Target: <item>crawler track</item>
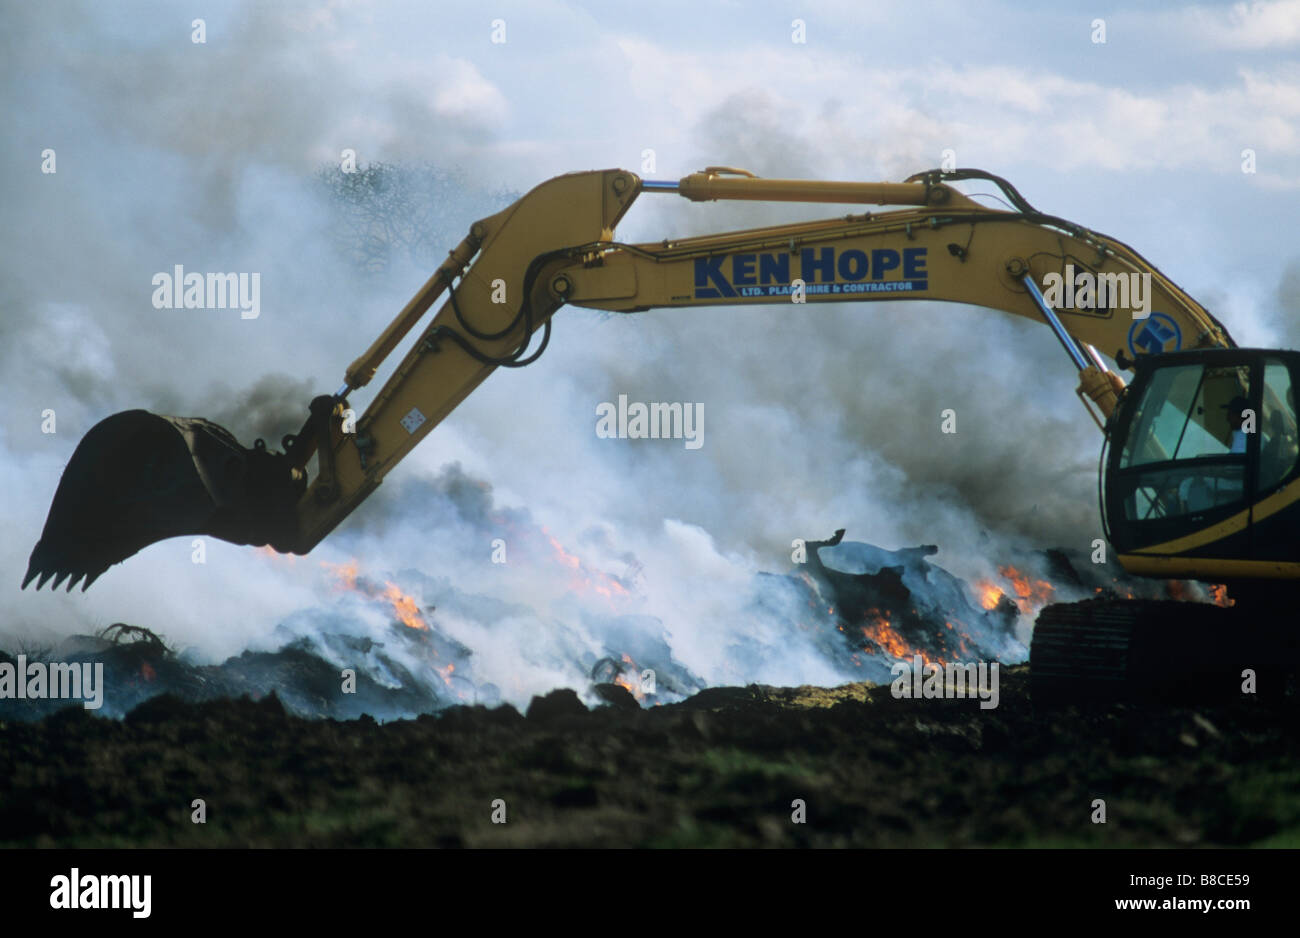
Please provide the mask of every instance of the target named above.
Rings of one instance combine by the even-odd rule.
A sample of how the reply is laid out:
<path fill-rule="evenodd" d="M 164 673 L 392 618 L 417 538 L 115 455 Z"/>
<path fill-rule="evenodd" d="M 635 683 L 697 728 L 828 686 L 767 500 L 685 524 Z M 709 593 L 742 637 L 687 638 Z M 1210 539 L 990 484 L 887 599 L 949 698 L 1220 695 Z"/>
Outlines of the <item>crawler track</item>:
<path fill-rule="evenodd" d="M 1286 672 L 1294 668 L 1294 650 L 1289 650 L 1284 631 L 1271 629 L 1271 617 L 1201 603 L 1131 600 L 1093 600 L 1047 606 L 1038 616 L 1031 645 L 1031 692 L 1036 703 L 1158 699 L 1174 701 L 1220 700 L 1241 694 L 1246 670 L 1255 672 L 1260 693 L 1279 695 L 1285 690 Z"/>

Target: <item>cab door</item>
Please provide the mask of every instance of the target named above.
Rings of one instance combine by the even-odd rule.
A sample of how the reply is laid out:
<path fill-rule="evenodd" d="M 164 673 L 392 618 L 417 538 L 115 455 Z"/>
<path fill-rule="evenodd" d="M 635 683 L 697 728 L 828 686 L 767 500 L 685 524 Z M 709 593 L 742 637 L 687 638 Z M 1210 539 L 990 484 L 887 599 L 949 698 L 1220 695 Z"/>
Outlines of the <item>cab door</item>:
<path fill-rule="evenodd" d="M 1297 383 L 1297 362 L 1294 357 L 1280 354 L 1265 354 L 1262 360 L 1262 379 L 1257 412 L 1257 478 L 1252 506 L 1252 559 L 1259 561 L 1294 562 L 1300 559 L 1300 483 L 1297 479 L 1300 457 L 1300 435 L 1297 431 L 1294 389 Z"/>
<path fill-rule="evenodd" d="M 1238 422 L 1242 411 L 1259 413 L 1261 355 L 1234 350 L 1166 354 L 1143 363 L 1114 429 L 1105 482 L 1105 515 L 1111 540 L 1122 554 L 1137 552 L 1154 556 L 1246 559 L 1252 557 L 1251 505 L 1255 495 L 1260 436 Z"/>

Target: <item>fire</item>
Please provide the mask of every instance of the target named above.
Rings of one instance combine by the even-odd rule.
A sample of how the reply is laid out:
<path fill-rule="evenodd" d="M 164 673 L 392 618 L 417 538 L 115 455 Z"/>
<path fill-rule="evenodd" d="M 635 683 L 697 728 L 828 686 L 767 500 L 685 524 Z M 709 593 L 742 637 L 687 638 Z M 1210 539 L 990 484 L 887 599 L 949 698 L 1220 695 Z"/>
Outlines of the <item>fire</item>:
<path fill-rule="evenodd" d="M 614 683 L 624 688 L 639 701 L 645 701 L 645 694 L 641 686 L 639 678 L 639 670 L 634 661 L 627 653 L 623 653 L 620 658 L 628 667 L 619 672 L 613 679 Z M 630 673 L 631 677 L 626 676 Z"/>
<path fill-rule="evenodd" d="M 336 591 L 357 591 L 357 579 L 359 567 L 357 560 L 353 559 L 344 564 L 334 564 L 322 561 L 321 566 L 329 570 L 336 580 L 335 587 Z"/>
<path fill-rule="evenodd" d="M 863 615 L 870 624 L 860 627 L 864 637 L 895 659 L 911 661 L 915 655 L 920 655 L 925 663 L 929 664 L 933 661 L 923 650 L 911 647 L 892 625 L 889 610 L 882 613 L 879 609 L 871 608 Z"/>
<path fill-rule="evenodd" d="M 1010 590 L 1005 590 L 991 580 L 974 580 L 973 585 L 979 605 L 989 611 L 996 609 L 1004 596 L 1013 600 L 1023 614 L 1032 616 L 1043 606 L 1051 601 L 1056 590 L 1052 583 L 1045 580 L 1032 578 L 1011 565 L 1002 565 L 998 567 L 999 576 L 1010 586 Z"/>
<path fill-rule="evenodd" d="M 294 554 L 280 553 L 268 545 L 255 547 L 256 551 L 273 560 L 294 564 L 298 558 Z"/>
<path fill-rule="evenodd" d="M 1214 603 L 1219 606 L 1224 607 L 1228 607 L 1235 604 L 1235 600 L 1228 596 L 1227 586 L 1222 584 L 1210 586 L 1210 592 Z"/>
<path fill-rule="evenodd" d="M 1012 583 L 1014 589 L 1018 605 L 1023 613 L 1030 615 L 1050 601 L 1056 589 L 1050 582 L 1039 579 L 1031 579 L 1010 565 L 999 566 L 999 574 Z"/>
<path fill-rule="evenodd" d="M 550 534 L 546 528 L 542 528 L 555 554 L 556 561 L 563 567 L 571 571 L 567 587 L 572 592 L 582 594 L 592 592 L 603 597 L 612 603 L 616 598 L 622 599 L 630 595 L 629 591 L 618 578 L 602 572 L 589 569 L 578 556 L 566 550 L 559 540 Z"/>
<path fill-rule="evenodd" d="M 576 555 L 569 553 L 555 537 L 548 534 L 548 540 L 554 549 L 561 564 L 572 569 L 577 570 L 581 568 L 581 561 Z"/>
<path fill-rule="evenodd" d="M 424 621 L 418 609 L 415 599 L 391 582 L 386 582 L 384 591 L 382 595 L 391 605 L 398 620 L 408 627 L 427 631 L 429 627 Z"/>
<path fill-rule="evenodd" d="M 945 621 L 945 626 L 954 633 L 958 646 L 956 650 L 959 654 L 968 658 L 972 655 L 971 647 L 968 641 L 969 635 L 964 625 L 959 621 L 955 627 L 951 621 Z"/>
<path fill-rule="evenodd" d="M 359 565 L 357 559 L 353 559 L 340 565 L 322 561 L 322 566 L 331 572 L 335 580 L 335 589 L 339 591 L 358 592 L 369 597 L 386 601 L 389 605 L 395 618 L 408 628 L 426 631 L 430 628 L 423 618 L 416 599 L 391 581 L 386 581 L 381 589 L 359 578 Z"/>
<path fill-rule="evenodd" d="M 997 607 L 1003 595 L 1002 591 L 989 580 L 978 580 L 974 583 L 980 605 L 986 610 L 992 610 Z"/>

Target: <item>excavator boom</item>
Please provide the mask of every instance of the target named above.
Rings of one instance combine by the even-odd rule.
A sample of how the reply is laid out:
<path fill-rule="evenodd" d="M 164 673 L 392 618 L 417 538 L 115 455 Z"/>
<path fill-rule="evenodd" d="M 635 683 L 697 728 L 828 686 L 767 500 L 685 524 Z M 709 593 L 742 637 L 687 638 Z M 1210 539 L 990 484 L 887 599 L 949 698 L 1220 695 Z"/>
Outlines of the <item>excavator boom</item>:
<path fill-rule="evenodd" d="M 975 304 L 1048 323 L 1055 330 L 1080 376 L 1080 395 L 1096 409 L 1099 424 L 1113 412 L 1126 384 L 1098 351 L 1124 367 L 1141 356 L 1187 349 L 1233 348 L 1227 330 L 1130 246 L 1033 208 L 1005 181 L 979 170 L 929 171 L 895 184 L 764 179 L 726 167 L 712 167 L 676 181 L 647 181 L 621 169 L 573 173 L 546 181 L 502 211 L 479 222 L 367 351 L 346 369 L 343 388 L 313 400 L 301 431 L 286 438 L 284 452 L 242 447 L 231 434 L 206 421 L 131 411 L 109 417 L 86 435 L 66 469 L 24 581 L 89 584 L 109 567 L 159 539 L 203 533 L 240 544 L 267 544 L 284 552 L 307 553 L 361 503 L 396 465 L 497 367 L 520 367 L 537 359 L 549 340 L 551 315 L 564 304 L 628 313 L 661 307 L 782 304 L 795 327 L 810 305 L 824 302 L 923 299 Z M 747 200 L 900 206 L 816 221 L 639 244 L 617 242 L 613 229 L 640 195 L 675 195 L 694 201 Z M 350 393 L 364 386 L 441 297 L 441 306 L 352 428 L 343 420 Z M 987 208 L 949 184 L 973 179 L 997 185 L 1007 209 Z"/>

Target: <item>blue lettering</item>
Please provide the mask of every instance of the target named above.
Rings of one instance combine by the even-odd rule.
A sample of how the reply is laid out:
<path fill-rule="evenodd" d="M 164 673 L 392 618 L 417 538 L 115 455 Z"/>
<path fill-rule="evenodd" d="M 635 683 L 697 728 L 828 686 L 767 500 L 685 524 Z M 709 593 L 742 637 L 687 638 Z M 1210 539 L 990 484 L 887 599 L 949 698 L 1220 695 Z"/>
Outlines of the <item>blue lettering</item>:
<path fill-rule="evenodd" d="M 865 252 L 854 249 L 850 249 L 839 254 L 838 271 L 841 278 L 850 281 L 858 281 L 864 279 L 868 272 L 868 260 Z"/>
<path fill-rule="evenodd" d="M 742 254 L 733 256 L 733 271 L 732 282 L 736 285 L 756 285 L 755 273 L 756 255 L 752 254 Z"/>
<path fill-rule="evenodd" d="M 903 274 L 905 278 L 924 278 L 928 276 L 926 269 L 926 248 L 908 248 L 903 250 Z"/>
<path fill-rule="evenodd" d="M 853 248 L 837 252 L 832 246 L 800 249 L 801 276 L 808 286 L 808 292 L 835 293 L 927 290 L 927 249 L 922 247 L 899 250 L 885 248 L 868 251 Z M 790 253 L 781 251 L 770 253 L 750 253 L 694 259 L 695 297 L 701 299 L 717 299 L 762 295 L 763 290 L 749 289 L 776 284 L 788 288 L 791 271 Z M 1144 348 L 1162 338 L 1149 330 L 1145 335 L 1135 336 L 1137 343 Z M 838 285 L 841 281 L 852 283 L 870 281 L 874 286 L 864 285 L 860 291 Z M 900 271 L 902 276 L 899 280 L 887 279 L 892 271 Z M 724 265 L 730 259 L 731 280 L 724 273 Z M 826 284 L 825 289 L 811 290 L 814 283 Z"/>
<path fill-rule="evenodd" d="M 711 257 L 709 258 L 696 258 L 694 262 L 694 278 L 697 298 L 709 298 L 736 297 L 736 291 L 726 280 L 721 271 L 721 266 L 726 257 Z M 709 282 L 715 285 L 709 288 Z"/>
<path fill-rule="evenodd" d="M 802 278 L 807 283 L 811 284 L 819 280 L 830 281 L 834 279 L 835 273 L 835 264 L 834 249 L 830 247 L 824 247 L 819 250 L 819 256 L 814 260 L 814 249 L 804 248 L 801 252 L 801 264 Z"/>
<path fill-rule="evenodd" d="M 760 282 L 764 284 L 781 283 L 789 283 L 789 254 L 783 253 L 779 254 L 759 254 L 759 266 Z"/>
<path fill-rule="evenodd" d="M 892 249 L 877 249 L 872 251 L 872 267 L 874 274 L 873 279 L 880 280 L 884 279 L 888 271 L 898 268 L 900 262 L 899 253 Z"/>

